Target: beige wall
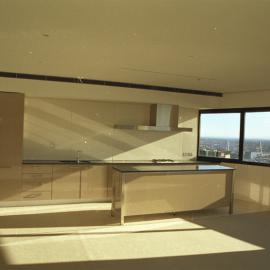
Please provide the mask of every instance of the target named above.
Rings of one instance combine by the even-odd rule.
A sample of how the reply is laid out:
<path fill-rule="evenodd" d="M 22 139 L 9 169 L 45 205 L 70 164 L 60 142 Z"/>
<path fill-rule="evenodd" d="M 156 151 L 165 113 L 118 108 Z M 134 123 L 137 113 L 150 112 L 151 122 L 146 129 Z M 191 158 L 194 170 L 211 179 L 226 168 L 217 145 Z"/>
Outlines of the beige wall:
<path fill-rule="evenodd" d="M 116 87 L 105 86 L 89 85 L 66 83 L 39 81 L 16 79 L 0 78 L 0 90 L 3 91 L 17 92 L 24 93 L 26 97 L 45 98 L 73 99 L 84 100 L 112 101 L 119 102 L 153 103 L 176 104 L 186 108 L 209 108 L 221 106 L 222 98 L 220 97 L 184 94 L 169 92 L 150 90 L 136 89 L 132 88 L 132 89 Z"/>
<path fill-rule="evenodd" d="M 188 159 L 195 157 L 196 153 L 197 131 L 197 110 L 191 109 L 180 108 L 180 122 L 182 127 L 193 127 L 193 132 L 187 133 L 165 132 L 149 132 L 113 129 L 113 124 L 138 124 L 147 125 L 149 119 L 150 105 L 146 104 L 96 101 L 66 99 L 44 98 L 26 98 L 25 105 L 24 148 L 24 159 L 76 159 L 76 151 L 81 151 L 80 155 L 81 159 L 101 159 L 130 160 L 140 160 L 157 158 Z M 186 155 L 191 152 L 191 156 Z"/>
<path fill-rule="evenodd" d="M 229 163 L 225 165 L 236 168 L 234 176 L 235 188 L 235 198 L 243 200 L 253 202 L 260 204 L 264 206 L 270 206 L 270 167 L 256 166 L 252 165 L 234 164 L 229 164 Z"/>

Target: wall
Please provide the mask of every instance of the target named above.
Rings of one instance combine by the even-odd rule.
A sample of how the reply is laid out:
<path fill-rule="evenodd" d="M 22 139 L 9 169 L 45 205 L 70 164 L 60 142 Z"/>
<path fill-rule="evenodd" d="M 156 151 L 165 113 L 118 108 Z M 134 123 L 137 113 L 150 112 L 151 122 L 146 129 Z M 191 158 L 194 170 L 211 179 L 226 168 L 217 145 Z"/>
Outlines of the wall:
<path fill-rule="evenodd" d="M 62 159 L 76 159 L 77 151 L 80 151 L 80 159 L 137 160 L 147 160 L 155 158 L 188 159 L 196 156 L 197 126 L 197 110 L 191 109 L 180 108 L 180 118 L 181 126 L 193 128 L 193 132 L 189 133 L 165 132 L 147 132 L 127 130 L 121 130 L 113 129 L 113 124 L 138 124 L 147 125 L 149 120 L 150 105 L 146 104 L 81 100 L 48 98 L 26 98 L 25 103 L 24 148 L 24 159 L 39 159 L 44 160 L 53 159 L 57 160 Z M 182 153 L 192 153 L 192 156 L 187 156 Z"/>
<path fill-rule="evenodd" d="M 234 164 L 228 163 L 224 165 L 226 165 L 235 168 L 234 179 L 235 187 L 234 185 L 235 197 L 238 199 L 242 200 L 256 203 L 265 206 L 270 207 L 270 167 L 258 166 L 239 164 Z"/>
<path fill-rule="evenodd" d="M 220 97 L 185 94 L 170 92 L 129 88 L 124 88 L 107 86 L 103 86 L 79 84 L 42 81 L 38 81 L 23 79 L 0 78 L 0 91 L 17 92 L 24 93 L 26 97 L 45 98 L 75 99 L 82 100 L 89 100 L 108 101 L 121 102 L 154 103 L 177 104 L 186 108 L 211 108 L 221 106 L 222 98 Z"/>

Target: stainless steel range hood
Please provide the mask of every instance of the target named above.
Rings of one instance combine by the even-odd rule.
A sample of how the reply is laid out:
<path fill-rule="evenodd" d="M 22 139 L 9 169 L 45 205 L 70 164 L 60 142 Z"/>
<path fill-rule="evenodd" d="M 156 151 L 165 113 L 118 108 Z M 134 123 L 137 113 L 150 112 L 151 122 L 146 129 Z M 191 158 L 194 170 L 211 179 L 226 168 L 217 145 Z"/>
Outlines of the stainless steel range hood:
<path fill-rule="evenodd" d="M 191 132 L 193 128 L 186 128 L 178 127 L 179 113 L 179 109 L 177 105 L 161 104 L 153 104 L 151 105 L 150 114 L 150 121 L 149 125 L 144 125 L 118 124 L 114 125 L 114 128 L 119 129 L 137 130 L 146 131 L 164 131 Z"/>

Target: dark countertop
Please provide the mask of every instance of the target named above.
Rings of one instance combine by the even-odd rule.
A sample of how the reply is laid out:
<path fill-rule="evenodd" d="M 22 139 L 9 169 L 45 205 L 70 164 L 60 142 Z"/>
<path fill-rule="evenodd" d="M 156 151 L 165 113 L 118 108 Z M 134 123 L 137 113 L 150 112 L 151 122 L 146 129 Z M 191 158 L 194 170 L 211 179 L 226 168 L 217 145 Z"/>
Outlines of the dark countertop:
<path fill-rule="evenodd" d="M 70 164 L 71 165 L 107 165 L 105 164 L 111 165 L 109 164 L 116 165 L 120 165 L 124 164 L 129 165 L 148 165 L 146 164 L 153 165 L 162 165 L 164 166 L 170 164 L 168 165 L 187 164 L 208 164 L 208 162 L 199 161 L 183 160 L 176 160 L 175 159 L 173 163 L 156 163 L 150 160 L 81 160 L 78 164 L 76 160 L 25 160 L 24 159 L 23 164 L 36 165 L 62 165 L 60 164 L 66 165 Z"/>
<path fill-rule="evenodd" d="M 123 173 L 133 173 L 137 172 L 141 173 L 148 172 L 165 172 L 163 173 L 172 172 L 184 172 L 182 171 L 191 172 L 195 172 L 216 171 L 225 171 L 234 170 L 234 168 L 228 167 L 226 166 L 205 164 L 197 165 L 199 164 L 173 165 L 166 165 L 168 164 L 161 166 L 150 165 L 146 166 L 140 165 L 131 166 L 123 165 L 119 165 L 113 166 L 114 169 Z"/>

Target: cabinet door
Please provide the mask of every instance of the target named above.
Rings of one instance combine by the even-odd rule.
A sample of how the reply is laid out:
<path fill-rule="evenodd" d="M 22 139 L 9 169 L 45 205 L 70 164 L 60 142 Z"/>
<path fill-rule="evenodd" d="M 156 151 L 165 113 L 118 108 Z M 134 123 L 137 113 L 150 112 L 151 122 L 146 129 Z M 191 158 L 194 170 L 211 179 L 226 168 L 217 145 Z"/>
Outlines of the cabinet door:
<path fill-rule="evenodd" d="M 17 201 L 21 200 L 21 167 L 19 166 L 13 166 L 15 167 L 0 168 L 0 202 L 5 201 Z"/>
<path fill-rule="evenodd" d="M 52 174 L 34 173 L 32 174 L 23 174 L 22 179 L 22 190 L 25 191 L 46 191 L 51 192 L 51 186 Z"/>
<path fill-rule="evenodd" d="M 24 95 L 17 93 L 4 93 L 0 92 L 0 166 L 5 167 L 20 166 L 22 163 L 22 152 L 23 130 L 24 106 Z"/>
<path fill-rule="evenodd" d="M 52 199 L 79 199 L 80 197 L 80 166 L 73 166 L 59 165 L 53 167 L 53 172 L 52 193 Z"/>
<path fill-rule="evenodd" d="M 81 173 L 81 198 L 84 199 L 88 199 L 92 201 L 104 201 L 108 200 L 108 167 L 105 165 L 94 165 L 96 166 L 92 166 L 84 168 Z"/>

